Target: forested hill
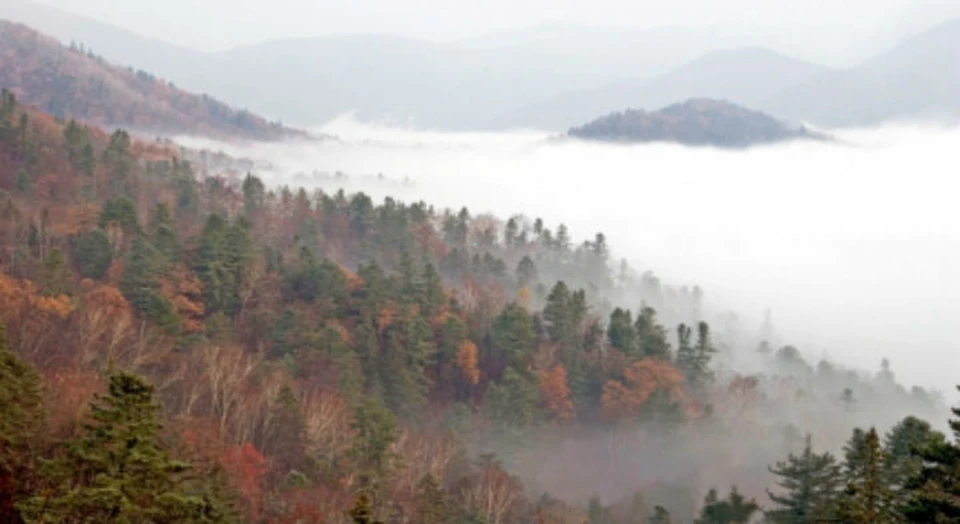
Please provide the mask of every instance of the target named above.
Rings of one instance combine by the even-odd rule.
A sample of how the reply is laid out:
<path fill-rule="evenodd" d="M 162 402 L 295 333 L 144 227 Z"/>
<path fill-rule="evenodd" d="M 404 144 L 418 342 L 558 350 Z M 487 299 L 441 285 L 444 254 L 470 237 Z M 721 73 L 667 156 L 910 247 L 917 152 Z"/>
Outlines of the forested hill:
<path fill-rule="evenodd" d="M 812 364 L 793 346 L 772 347 L 772 325 L 760 340 L 750 330 L 710 327 L 701 289 L 674 288 L 624 265 L 611 272 L 610 249 L 600 232 L 577 244 L 565 226 L 517 217 L 503 219 L 388 199 L 376 204 L 366 194 L 267 186 L 256 175 L 199 177 L 174 149 L 133 139 L 122 129 L 109 134 L 24 107 L 5 91 L 0 99 L 0 522 L 324 523 L 633 524 L 680 522 L 743 524 L 763 514 L 773 523 L 812 522 L 945 522 L 959 514 L 958 448 L 917 416 L 943 418 L 945 410 L 933 394 L 899 385 L 888 362 L 876 374 L 844 369 L 826 360 Z M 739 357 L 753 363 L 750 374 L 730 368 Z"/>
<path fill-rule="evenodd" d="M 583 139 L 617 142 L 672 142 L 697 146 L 740 147 L 803 138 L 825 138 L 800 126 L 791 126 L 761 112 L 750 110 L 724 101 L 708 99 L 692 99 L 685 102 L 672 105 L 653 112 L 636 109 L 629 109 L 602 117 L 581 126 L 570 129 L 567 135 Z"/>
<path fill-rule="evenodd" d="M 110 64 L 88 50 L 64 46 L 55 40 L 22 25 L 0 19 L 0 87 L 13 91 L 24 103 L 34 105 L 54 116 L 65 119 L 76 119 L 93 125 L 120 126 L 136 131 L 170 135 L 187 134 L 226 138 L 270 140 L 304 135 L 298 131 L 287 128 L 244 110 L 238 110 L 205 95 L 191 94 L 145 72 L 122 68 Z"/>

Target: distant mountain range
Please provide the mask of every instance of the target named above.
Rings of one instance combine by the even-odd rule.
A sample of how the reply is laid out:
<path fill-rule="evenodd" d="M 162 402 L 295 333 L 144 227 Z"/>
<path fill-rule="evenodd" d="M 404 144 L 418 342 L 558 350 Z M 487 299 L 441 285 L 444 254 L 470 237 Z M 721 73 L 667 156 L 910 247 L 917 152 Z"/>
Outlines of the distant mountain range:
<path fill-rule="evenodd" d="M 364 119 L 385 119 L 436 129 L 497 129 L 521 127 L 561 131 L 595 116 L 629 107 L 655 108 L 689 98 L 722 98 L 798 122 L 827 127 L 866 125 L 909 117 L 956 118 L 960 109 L 960 20 L 948 22 L 922 33 L 853 68 L 833 69 L 793 58 L 763 47 L 742 47 L 751 35 L 686 28 L 667 28 L 645 31 L 550 28 L 442 43 L 393 36 L 367 35 L 280 40 L 208 54 L 148 38 L 86 18 L 22 0 L 6 0 L 0 7 L 0 17 L 22 21 L 65 42 L 80 41 L 113 62 L 134 65 L 196 92 L 210 93 L 270 117 L 305 126 L 320 124 L 349 111 Z"/>
<path fill-rule="evenodd" d="M 710 146 L 737 148 L 803 138 L 814 139 L 826 139 L 824 135 L 811 132 L 801 126 L 791 126 L 761 112 L 755 111 L 724 101 L 708 99 L 692 99 L 682 103 L 674 104 L 653 112 L 634 109 L 613 113 L 569 130 L 568 135 L 576 138 L 614 142 L 640 143 L 651 142 L 673 142 L 694 146 Z"/>
<path fill-rule="evenodd" d="M 75 47 L 68 47 L 23 25 L 0 20 L 0 86 L 14 92 L 21 101 L 61 118 L 69 118 L 104 127 L 124 127 L 136 132 L 168 134 L 188 134 L 227 138 L 267 140 L 296 136 L 303 134 L 243 110 L 234 109 L 210 97 L 191 94 L 146 72 L 112 65 L 100 57 Z"/>

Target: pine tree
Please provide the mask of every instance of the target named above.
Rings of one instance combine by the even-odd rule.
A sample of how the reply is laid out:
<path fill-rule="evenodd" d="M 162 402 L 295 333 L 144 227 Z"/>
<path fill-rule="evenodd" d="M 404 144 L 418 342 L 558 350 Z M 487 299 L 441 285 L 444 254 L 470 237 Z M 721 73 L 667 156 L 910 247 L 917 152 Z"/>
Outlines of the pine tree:
<path fill-rule="evenodd" d="M 26 494 L 26 484 L 33 475 L 33 457 L 37 433 L 43 421 L 42 379 L 33 367 L 20 359 L 6 347 L 5 327 L 0 322 L 0 522 L 19 523 L 19 515 L 13 504 Z"/>
<path fill-rule="evenodd" d="M 217 523 L 229 521 L 227 516 L 211 509 L 211 501 L 200 495 L 189 493 L 185 486 L 185 475 L 189 468 L 188 464 L 174 460 L 160 442 L 159 406 L 154 399 L 154 388 L 140 377 L 125 373 L 109 376 L 107 396 L 97 396 L 91 405 L 90 420 L 81 435 L 67 444 L 63 455 L 45 464 L 44 474 L 49 486 L 20 506 L 27 523 L 95 524 L 148 523 Z"/>
<path fill-rule="evenodd" d="M 383 524 L 373 518 L 373 514 L 372 503 L 369 497 L 366 493 L 361 492 L 357 497 L 354 506 L 349 513 L 351 518 L 355 524 Z"/>
<path fill-rule="evenodd" d="M 376 490 L 386 480 L 387 476 L 391 473 L 398 458 L 390 449 L 397 437 L 396 420 L 390 412 L 378 403 L 368 400 L 362 404 L 355 410 L 351 428 L 354 433 L 353 441 L 349 455 L 361 477 L 361 481 L 366 488 Z"/>
<path fill-rule="evenodd" d="M 657 505 L 654 509 L 654 514 L 650 517 L 649 522 L 651 524 L 671 524 L 672 522 L 669 512 L 662 506 Z"/>
<path fill-rule="evenodd" d="M 845 522 L 869 524 L 875 523 L 880 524 L 900 522 L 894 496 L 885 467 L 886 455 L 880 444 L 880 440 L 875 428 L 865 431 L 856 429 L 845 447 L 845 459 L 843 475 L 846 481 L 846 486 L 839 500 L 839 515 Z"/>
<path fill-rule="evenodd" d="M 263 451 L 273 458 L 275 471 L 281 476 L 286 475 L 301 464 L 305 455 L 306 429 L 305 417 L 302 410 L 300 402 L 290 387 L 284 384 L 279 393 L 273 407 Z"/>
<path fill-rule="evenodd" d="M 124 270 L 120 283 L 120 289 L 129 302 L 132 308 L 158 324 L 172 329 L 176 326 L 178 319 L 171 305 L 159 292 L 159 280 L 162 269 L 162 257 L 143 237 L 138 235 L 134 240 L 127 255 L 124 266 Z"/>
<path fill-rule="evenodd" d="M 631 312 L 617 307 L 611 314 L 607 330 L 607 339 L 610 345 L 614 348 L 628 356 L 636 356 L 640 349 L 637 334 L 633 324 Z"/>
<path fill-rule="evenodd" d="M 443 488 L 432 474 L 428 474 L 418 483 L 417 494 L 417 524 L 448 524 L 450 521 L 451 513 L 445 490 Z"/>
<path fill-rule="evenodd" d="M 533 350 L 536 342 L 536 334 L 533 327 L 533 320 L 527 311 L 515 303 L 509 303 L 496 318 L 491 329 L 491 338 L 496 348 L 505 355 L 508 363 L 520 370 L 524 370 L 527 357 Z"/>
<path fill-rule="evenodd" d="M 909 501 L 910 491 L 908 487 L 908 482 L 920 474 L 924 466 L 924 462 L 920 455 L 926 449 L 943 444 L 946 440 L 943 434 L 933 429 L 929 423 L 912 416 L 908 416 L 893 427 L 885 436 L 884 445 L 886 456 L 885 470 L 897 501 L 897 506 L 901 508 Z"/>
<path fill-rule="evenodd" d="M 113 261 L 113 250 L 108 237 L 101 229 L 93 229 L 79 236 L 74 243 L 73 257 L 81 276 L 97 280 L 103 278 Z"/>
<path fill-rule="evenodd" d="M 760 509 L 754 500 L 747 501 L 734 486 L 726 500 L 719 500 L 715 489 L 711 489 L 705 499 L 700 518 L 696 520 L 694 524 L 745 524 L 749 522 L 754 514 Z"/>
<path fill-rule="evenodd" d="M 162 203 L 158 203 L 154 209 L 149 226 L 152 245 L 156 248 L 158 252 L 164 256 L 167 262 L 175 261 L 178 255 L 179 249 L 176 236 L 176 227 L 172 216 L 166 204 Z"/>
<path fill-rule="evenodd" d="M 768 492 L 769 497 L 776 507 L 765 512 L 766 519 L 775 524 L 803 524 L 831 518 L 834 510 L 840 476 L 840 470 L 834 457 L 829 453 L 818 454 L 813 452 L 811 439 L 808 435 L 801 455 L 789 454 L 786 460 L 777 463 L 775 468 L 770 468 L 771 473 L 779 477 L 778 484 L 782 491 L 776 494 Z"/>
<path fill-rule="evenodd" d="M 949 421 L 954 438 L 952 442 L 944 440 L 933 442 L 917 450 L 917 454 L 923 462 L 921 469 L 913 478 L 908 481 L 907 487 L 910 491 L 909 500 L 902 509 L 907 521 L 915 523 L 932 523 L 936 524 L 960 522 L 960 419 L 955 418 Z M 960 417 L 960 408 L 952 408 L 955 417 Z"/>
<path fill-rule="evenodd" d="M 668 339 L 668 332 L 663 326 L 657 323 L 656 312 L 654 309 L 644 306 L 641 310 L 636 319 L 634 326 L 644 357 L 658 358 L 664 360 L 669 360 L 671 357 L 671 348 Z"/>

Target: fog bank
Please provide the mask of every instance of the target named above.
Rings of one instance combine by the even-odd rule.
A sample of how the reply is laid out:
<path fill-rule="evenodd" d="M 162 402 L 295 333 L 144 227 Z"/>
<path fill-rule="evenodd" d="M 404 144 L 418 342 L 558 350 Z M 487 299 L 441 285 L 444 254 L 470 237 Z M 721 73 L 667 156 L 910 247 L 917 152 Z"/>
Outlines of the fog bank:
<path fill-rule="evenodd" d="M 960 380 L 952 364 L 960 346 L 951 330 L 960 292 L 960 210 L 954 202 L 960 193 L 960 129 L 904 126 L 839 132 L 837 144 L 800 142 L 740 151 L 688 148 L 669 144 L 626 146 L 551 140 L 543 133 L 436 133 L 367 125 L 343 117 L 319 130 L 339 136 L 339 141 L 235 147 L 215 145 L 230 154 L 268 160 L 273 170 L 258 172 L 268 183 L 366 191 L 377 198 L 389 196 L 408 201 L 420 199 L 440 207 L 468 207 L 473 214 L 488 212 L 504 218 L 517 213 L 543 218 L 551 228 L 563 221 L 578 240 L 606 233 L 615 259 L 625 258 L 634 268 L 651 270 L 670 284 L 702 285 L 710 308 L 736 311 L 747 328 L 757 326 L 769 306 L 779 335 L 812 359 L 827 355 L 838 362 L 874 371 L 885 356 L 902 382 L 948 390 Z M 212 146 L 202 141 L 183 139 L 186 146 Z M 339 170 L 347 179 L 331 176 Z"/>

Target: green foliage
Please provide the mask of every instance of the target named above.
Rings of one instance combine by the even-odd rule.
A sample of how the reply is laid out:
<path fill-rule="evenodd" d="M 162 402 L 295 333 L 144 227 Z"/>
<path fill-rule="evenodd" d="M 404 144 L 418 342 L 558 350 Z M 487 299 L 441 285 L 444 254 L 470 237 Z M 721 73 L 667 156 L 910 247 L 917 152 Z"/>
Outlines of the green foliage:
<path fill-rule="evenodd" d="M 521 429 L 532 426 L 542 418 L 538 404 L 540 400 L 540 392 L 537 384 L 533 378 L 508 366 L 501 381 L 490 385 L 484 397 L 484 404 L 485 412 L 488 418 L 503 425 L 508 428 Z"/>
<path fill-rule="evenodd" d="M 240 307 L 240 290 L 245 280 L 248 267 L 254 254 L 254 248 L 249 229 L 249 223 L 240 218 L 231 226 L 222 215 L 211 213 L 202 231 L 194 269 L 203 284 L 203 300 L 208 314 L 221 312 L 229 316 L 236 314 Z"/>
<path fill-rule="evenodd" d="M 813 452 L 811 438 L 807 436 L 803 451 L 798 455 L 790 453 L 785 461 L 778 462 L 770 471 L 779 478 L 777 482 L 780 488 L 777 493 L 767 492 L 775 507 L 765 512 L 766 519 L 775 524 L 801 524 L 832 518 L 835 507 L 840 479 L 840 469 L 831 453 L 818 454 Z"/>
<path fill-rule="evenodd" d="M 423 317 L 415 314 L 411 308 L 405 308 L 396 320 L 385 330 L 383 349 L 381 356 L 379 373 L 385 399 L 388 407 L 397 413 L 410 417 L 418 414 L 430 385 L 424 372 L 427 362 L 434 354 L 436 350 L 431 328 Z"/>
<path fill-rule="evenodd" d="M 107 236 L 101 229 L 93 229 L 77 237 L 74 244 L 73 258 L 77 266 L 78 271 L 82 277 L 98 280 L 103 278 L 113 261 L 113 249 Z"/>
<path fill-rule="evenodd" d="M 446 492 L 433 475 L 428 474 L 418 483 L 416 499 L 418 509 L 417 512 L 417 524 L 446 524 L 450 522 L 452 515 Z"/>
<path fill-rule="evenodd" d="M 273 468 L 282 476 L 286 475 L 301 464 L 306 452 L 306 421 L 300 402 L 289 386 L 285 385 L 281 389 L 272 408 L 269 425 L 263 451 L 274 458 Z"/>
<path fill-rule="evenodd" d="M 697 340 L 695 345 L 690 345 L 691 329 L 682 323 L 678 328 L 678 334 L 679 348 L 677 354 L 677 365 L 693 385 L 701 387 L 713 379 L 709 366 L 712 355 L 717 350 L 713 347 L 710 337 L 709 326 L 704 322 L 698 322 Z"/>
<path fill-rule="evenodd" d="M 671 524 L 672 522 L 669 512 L 662 506 L 657 505 L 654 509 L 654 513 L 649 520 L 649 524 Z"/>
<path fill-rule="evenodd" d="M 44 465 L 44 475 L 48 487 L 19 505 L 26 521 L 32 523 L 101 523 L 105 524 L 178 522 L 187 523 L 217 523 L 230 521 L 208 497 L 188 492 L 185 486 L 185 475 L 189 468 L 188 464 L 174 460 L 160 441 L 159 407 L 154 399 L 154 388 L 138 376 L 121 373 L 109 376 L 107 396 L 97 396 L 91 405 L 90 422 L 77 438 L 67 443 L 62 455 Z"/>
<path fill-rule="evenodd" d="M 0 522 L 18 522 L 19 516 L 11 504 L 25 495 L 28 481 L 32 478 L 33 458 L 40 429 L 44 419 L 42 385 L 42 379 L 34 368 L 20 359 L 7 348 L 4 326 L 0 322 Z"/>
<path fill-rule="evenodd" d="M 179 248 L 176 236 L 176 226 L 173 218 L 167 205 L 163 203 L 158 203 L 154 209 L 151 218 L 149 226 L 150 234 L 150 240 L 159 253 L 163 255 L 167 261 L 175 261 L 179 253 Z"/>
<path fill-rule="evenodd" d="M 955 418 L 949 422 L 954 438 L 953 442 L 935 439 L 917 450 L 917 456 L 923 461 L 920 471 L 908 481 L 907 488 L 911 490 L 909 500 L 902 509 L 907 521 L 917 523 L 932 523 L 936 524 L 960 522 L 960 420 Z M 960 417 L 960 409 L 955 408 L 951 411 L 955 417 Z"/>
<path fill-rule="evenodd" d="M 380 486 L 392 471 L 398 458 L 389 450 L 397 437 L 397 424 L 393 415 L 379 403 L 367 400 L 355 410 L 351 429 L 355 432 L 349 455 L 361 476 L 362 482 L 368 487 L 375 488 Z"/>
<path fill-rule="evenodd" d="M 753 500 L 747 501 L 734 486 L 726 500 L 719 500 L 715 489 L 711 489 L 705 498 L 700 518 L 696 520 L 694 524 L 747 524 L 760 507 Z"/>
<path fill-rule="evenodd" d="M 527 357 L 534 349 L 536 338 L 533 326 L 533 320 L 529 313 L 522 307 L 515 303 L 509 303 L 494 320 L 491 330 L 491 337 L 495 347 L 506 356 L 508 363 L 520 369 L 524 369 L 524 363 Z"/>
<path fill-rule="evenodd" d="M 101 229 L 105 229 L 109 224 L 116 224 L 120 226 L 125 233 L 131 234 L 140 232 L 140 227 L 136 207 L 133 201 L 125 197 L 121 197 L 116 199 L 107 200 L 102 207 L 99 219 L 99 225 Z"/>
<path fill-rule="evenodd" d="M 845 522 L 869 524 L 876 523 L 880 524 L 900 522 L 895 499 L 885 465 L 887 461 L 886 452 L 882 449 L 879 436 L 874 428 L 867 431 L 856 429 L 845 447 L 845 461 L 843 475 L 847 483 L 838 501 L 838 514 Z"/>
<path fill-rule="evenodd" d="M 124 263 L 124 270 L 120 283 L 120 288 L 134 310 L 142 314 L 156 323 L 169 329 L 175 329 L 178 322 L 178 318 L 175 313 L 171 304 L 159 293 L 159 281 L 163 268 L 163 257 L 141 236 L 137 236 L 132 243 Z"/>

